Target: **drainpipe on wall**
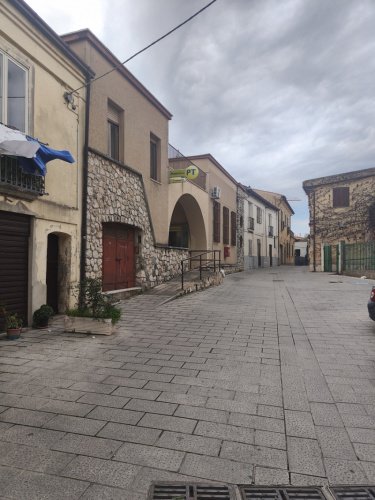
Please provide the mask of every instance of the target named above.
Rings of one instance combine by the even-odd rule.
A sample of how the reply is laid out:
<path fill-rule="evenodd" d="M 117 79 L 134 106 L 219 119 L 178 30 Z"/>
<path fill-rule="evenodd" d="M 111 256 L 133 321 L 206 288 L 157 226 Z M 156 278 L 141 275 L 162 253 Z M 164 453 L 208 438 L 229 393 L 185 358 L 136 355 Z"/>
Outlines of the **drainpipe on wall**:
<path fill-rule="evenodd" d="M 87 217 L 88 195 L 88 159 L 89 137 L 90 100 L 91 88 L 91 81 L 89 77 L 86 80 L 86 98 L 85 121 L 85 131 L 84 154 L 83 166 L 82 189 L 82 211 L 81 234 L 81 245 L 80 268 L 80 282 L 82 283 L 86 276 L 86 264 L 87 242 Z M 82 299 L 80 294 L 80 304 Z"/>
<path fill-rule="evenodd" d="M 316 224 L 315 217 L 316 219 L 315 204 L 315 190 L 313 190 L 313 271 L 316 272 L 316 242 L 315 238 L 316 228 Z"/>

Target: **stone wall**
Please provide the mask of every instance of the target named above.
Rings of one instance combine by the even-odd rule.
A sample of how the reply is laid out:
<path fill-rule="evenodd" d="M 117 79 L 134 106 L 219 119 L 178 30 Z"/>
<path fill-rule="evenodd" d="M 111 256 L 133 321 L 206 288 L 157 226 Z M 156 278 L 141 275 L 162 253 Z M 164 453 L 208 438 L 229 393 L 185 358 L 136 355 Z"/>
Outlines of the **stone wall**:
<path fill-rule="evenodd" d="M 168 280 L 180 273 L 180 260 L 187 257 L 189 251 L 155 245 L 148 204 L 141 175 L 129 168 L 102 155 L 91 150 L 89 154 L 88 177 L 87 247 L 86 258 L 86 277 L 102 277 L 102 223 L 110 222 L 126 224 L 135 227 L 137 244 L 136 267 L 136 285 L 145 288 L 149 288 Z"/>
<path fill-rule="evenodd" d="M 347 174 L 343 174 L 343 178 L 340 182 L 340 176 L 335 176 L 337 182 L 325 185 L 315 186 L 309 194 L 309 205 L 311 236 L 311 242 L 309 254 L 310 267 L 313 271 L 314 263 L 314 226 L 315 228 L 315 255 L 316 271 L 322 271 L 322 244 L 335 245 L 342 241 L 349 243 L 371 241 L 375 240 L 375 222 L 370 214 L 370 207 L 375 203 L 375 176 L 350 179 Z M 333 187 L 349 187 L 349 207 L 333 208 L 332 191 Z"/>

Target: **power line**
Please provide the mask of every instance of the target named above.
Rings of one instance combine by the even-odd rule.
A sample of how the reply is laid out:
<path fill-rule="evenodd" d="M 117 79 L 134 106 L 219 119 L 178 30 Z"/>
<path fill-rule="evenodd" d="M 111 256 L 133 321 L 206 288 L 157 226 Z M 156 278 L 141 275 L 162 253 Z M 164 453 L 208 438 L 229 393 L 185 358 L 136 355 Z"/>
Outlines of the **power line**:
<path fill-rule="evenodd" d="M 90 83 L 87 83 L 76 89 L 66 94 L 71 94 L 78 91 L 92 83 L 106 76 L 117 69 L 118 67 L 122 66 L 128 62 L 133 59 L 138 55 L 142 53 L 170 35 L 189 22 L 200 14 L 218 0 L 212 0 L 206 5 L 188 18 L 184 21 L 169 31 L 142 49 L 138 51 L 130 57 L 121 63 L 115 66 L 110 70 L 99 76 L 90 81 Z"/>

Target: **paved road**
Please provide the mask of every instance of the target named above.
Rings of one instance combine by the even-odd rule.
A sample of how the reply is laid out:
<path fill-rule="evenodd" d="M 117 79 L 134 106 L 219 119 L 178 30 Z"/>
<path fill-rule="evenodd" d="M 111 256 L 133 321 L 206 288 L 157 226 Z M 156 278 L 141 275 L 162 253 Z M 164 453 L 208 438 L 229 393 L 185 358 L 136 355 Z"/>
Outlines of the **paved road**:
<path fill-rule="evenodd" d="M 144 500 L 151 480 L 222 481 L 230 483 L 283 484 L 306 485 L 375 483 L 375 324 L 367 318 L 366 303 L 371 283 L 359 279 L 307 272 L 304 268 L 278 268 L 228 275 L 223 285 L 162 305 L 157 295 L 138 296 L 124 303 L 119 333 L 109 338 L 62 334 L 57 325 L 51 332 L 29 331 L 20 342 L 0 342 L 0 498 L 33 499 L 119 499 Z"/>

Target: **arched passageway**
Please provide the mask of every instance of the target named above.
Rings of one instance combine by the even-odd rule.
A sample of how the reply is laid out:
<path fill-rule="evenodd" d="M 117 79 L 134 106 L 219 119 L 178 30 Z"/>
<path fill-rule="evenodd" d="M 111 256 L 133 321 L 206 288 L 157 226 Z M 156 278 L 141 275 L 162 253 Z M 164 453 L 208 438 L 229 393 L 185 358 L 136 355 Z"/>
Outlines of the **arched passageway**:
<path fill-rule="evenodd" d="M 191 250 L 203 250 L 207 249 L 207 238 L 205 224 L 201 209 L 195 198 L 189 194 L 183 194 L 178 200 L 174 208 L 171 219 L 169 229 L 169 246 L 184 248 L 188 248 Z"/>

